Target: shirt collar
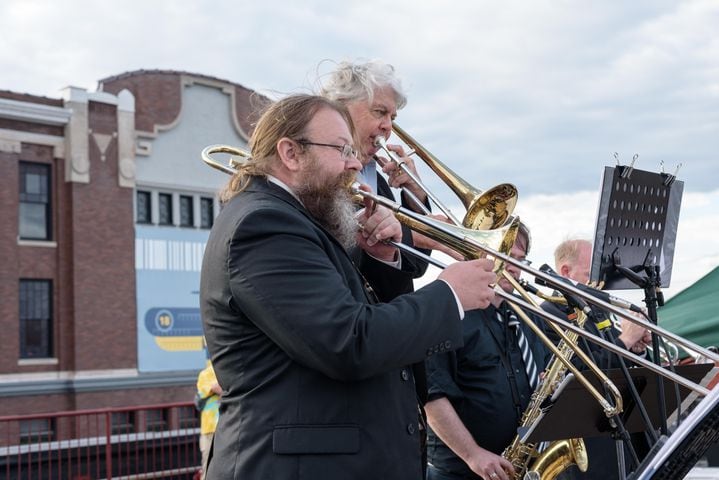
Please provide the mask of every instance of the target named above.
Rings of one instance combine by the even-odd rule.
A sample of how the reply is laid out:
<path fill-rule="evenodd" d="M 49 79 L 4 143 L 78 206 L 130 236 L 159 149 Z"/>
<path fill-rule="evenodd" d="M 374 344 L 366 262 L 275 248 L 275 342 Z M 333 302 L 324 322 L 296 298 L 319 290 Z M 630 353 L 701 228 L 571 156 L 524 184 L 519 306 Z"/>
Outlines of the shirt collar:
<path fill-rule="evenodd" d="M 278 186 L 293 196 L 298 202 L 304 206 L 299 198 L 291 188 L 283 182 L 277 178 L 271 175 L 267 174 L 267 180 L 272 183 Z"/>

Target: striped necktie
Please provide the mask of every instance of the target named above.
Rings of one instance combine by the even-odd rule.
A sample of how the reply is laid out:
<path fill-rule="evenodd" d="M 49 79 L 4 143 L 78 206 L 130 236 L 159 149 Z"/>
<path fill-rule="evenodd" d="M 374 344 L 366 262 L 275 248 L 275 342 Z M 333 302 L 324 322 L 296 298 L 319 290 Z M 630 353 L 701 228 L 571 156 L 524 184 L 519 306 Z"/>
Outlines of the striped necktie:
<path fill-rule="evenodd" d="M 520 322 L 515 313 L 515 312 L 508 308 L 506 311 L 507 321 L 507 325 L 515 332 L 525 368 L 530 387 L 534 391 L 538 384 L 538 370 L 530 347 L 526 337 L 520 325 Z M 502 323 L 503 319 L 501 312 L 499 310 L 497 313 L 498 320 Z"/>

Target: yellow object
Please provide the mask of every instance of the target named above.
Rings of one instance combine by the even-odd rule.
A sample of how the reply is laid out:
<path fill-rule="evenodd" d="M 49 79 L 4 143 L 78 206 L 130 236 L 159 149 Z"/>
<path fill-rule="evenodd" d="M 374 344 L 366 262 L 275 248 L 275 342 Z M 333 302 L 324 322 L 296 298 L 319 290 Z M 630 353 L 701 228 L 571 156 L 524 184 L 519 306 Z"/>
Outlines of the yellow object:
<path fill-rule="evenodd" d="M 203 342 L 203 337 L 198 335 L 199 336 L 155 336 L 155 342 L 160 348 L 166 351 L 202 351 L 204 347 Z"/>
<path fill-rule="evenodd" d="M 197 381 L 197 394 L 201 399 L 205 399 L 201 413 L 201 434 L 213 433 L 216 429 L 219 415 L 219 396 L 212 391 L 213 386 L 218 382 L 213 367 L 208 360 L 207 367 L 199 373 Z"/>

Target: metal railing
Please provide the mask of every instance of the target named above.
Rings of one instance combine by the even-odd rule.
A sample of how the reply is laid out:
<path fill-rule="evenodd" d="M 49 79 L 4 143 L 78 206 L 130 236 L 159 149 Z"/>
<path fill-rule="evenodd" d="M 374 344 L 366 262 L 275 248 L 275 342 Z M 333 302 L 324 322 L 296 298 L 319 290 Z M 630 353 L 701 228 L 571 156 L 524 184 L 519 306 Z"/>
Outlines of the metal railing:
<path fill-rule="evenodd" d="M 199 417 L 192 402 L 140 406 L 8 416 L 0 416 L 0 478 L 11 480 L 79 480 L 167 478 L 191 480 L 200 467 L 199 436 Z"/>

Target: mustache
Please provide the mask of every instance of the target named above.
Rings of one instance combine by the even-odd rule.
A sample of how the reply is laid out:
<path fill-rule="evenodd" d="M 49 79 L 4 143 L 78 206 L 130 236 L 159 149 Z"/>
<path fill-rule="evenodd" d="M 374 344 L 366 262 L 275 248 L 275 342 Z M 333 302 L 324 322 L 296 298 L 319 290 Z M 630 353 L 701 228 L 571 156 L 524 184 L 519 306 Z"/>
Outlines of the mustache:
<path fill-rule="evenodd" d="M 356 181 L 357 176 L 357 172 L 353 170 L 349 170 L 342 173 L 338 178 L 336 184 L 346 190 L 350 191 L 352 186 Z"/>

